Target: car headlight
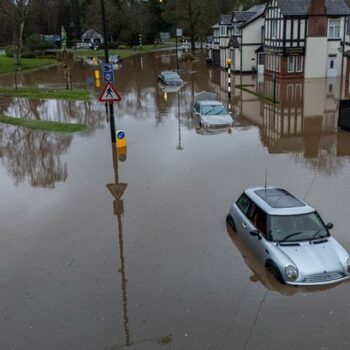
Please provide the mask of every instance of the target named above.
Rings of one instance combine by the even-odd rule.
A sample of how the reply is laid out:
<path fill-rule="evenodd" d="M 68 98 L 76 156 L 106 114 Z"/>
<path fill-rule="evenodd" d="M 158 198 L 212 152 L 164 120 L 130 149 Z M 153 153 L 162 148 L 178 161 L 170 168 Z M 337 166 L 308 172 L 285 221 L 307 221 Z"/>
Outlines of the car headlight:
<path fill-rule="evenodd" d="M 295 281 L 298 277 L 298 272 L 297 268 L 293 265 L 287 265 L 285 268 L 285 272 L 288 279 L 292 281 Z M 349 261 L 350 263 L 350 260 Z"/>
<path fill-rule="evenodd" d="M 347 257 L 345 260 L 345 266 L 346 270 L 350 273 L 350 257 Z"/>

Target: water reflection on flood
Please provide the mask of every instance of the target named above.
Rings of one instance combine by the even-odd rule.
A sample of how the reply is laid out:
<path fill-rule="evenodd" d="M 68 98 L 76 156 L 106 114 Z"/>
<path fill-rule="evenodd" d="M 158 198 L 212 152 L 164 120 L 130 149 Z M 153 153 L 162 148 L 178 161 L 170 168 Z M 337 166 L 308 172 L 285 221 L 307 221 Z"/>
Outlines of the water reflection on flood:
<path fill-rule="evenodd" d="M 10 175 L 13 179 L 15 184 L 18 185 L 26 180 L 34 187 L 54 188 L 56 182 L 64 182 L 68 175 L 67 163 L 62 159 L 62 155 L 68 150 L 74 136 L 54 133 L 39 132 L 20 127 L 8 126 L 2 126 L 0 129 L 0 159 Z"/>
<path fill-rule="evenodd" d="M 281 102 L 275 105 L 269 101 L 236 88 L 230 101 L 227 100 L 227 72 L 206 66 L 204 56 L 199 61 L 182 63 L 181 68 L 185 84 L 179 92 L 160 87 L 156 80 L 160 71 L 174 65 L 175 55 L 167 53 L 155 53 L 142 56 L 135 56 L 125 60 L 120 70 L 116 71 L 116 86 L 122 96 L 122 100 L 116 107 L 117 120 L 133 120 L 138 121 L 153 120 L 156 127 L 176 118 L 179 122 L 179 149 L 183 148 L 181 137 L 181 126 L 194 131 L 192 137 L 196 136 L 195 124 L 191 118 L 192 101 L 195 93 L 201 91 L 214 91 L 234 114 L 238 127 L 258 127 L 261 144 L 272 154 L 290 154 L 290 158 L 295 162 L 326 175 L 334 174 L 344 166 L 350 153 L 350 135 L 337 129 L 338 108 L 341 86 L 339 80 L 327 80 L 323 79 L 278 81 L 276 85 L 276 99 Z M 0 100 L 0 113 L 7 115 L 38 120 L 49 120 L 70 123 L 82 123 L 88 125 L 90 131 L 105 126 L 107 121 L 104 106 L 95 101 L 69 101 L 14 99 L 5 98 Z M 37 71 L 17 74 L 16 80 L 23 86 L 61 87 L 65 85 L 63 65 Z M 236 75 L 233 82 L 237 85 L 244 84 L 251 90 L 271 99 L 273 95 L 273 83 L 269 78 L 252 75 Z M 72 70 L 73 86 L 86 86 L 93 76 L 94 67 L 87 66 L 80 62 L 76 62 Z M 51 136 L 44 134 L 51 149 L 56 148 L 56 157 L 62 151 L 58 138 L 62 137 L 62 144 L 67 145 L 66 139 L 73 136 Z M 0 85 L 13 85 L 14 75 L 0 77 Z M 11 164 L 15 161 L 11 159 L 13 152 L 2 152 L 2 159 L 7 158 L 6 164 Z M 57 178 L 48 174 L 42 178 Z M 8 132 L 14 128 L 6 128 L 2 132 Z M 38 135 L 24 130 L 19 132 Z M 61 178 L 67 177 L 68 169 Z M 100 92 L 92 88 L 95 95 Z M 36 172 L 46 172 L 39 168 Z M 47 181 L 43 181 L 43 186 L 47 186 Z M 1 148 L 5 147 L 2 139 Z M 39 181 L 30 181 L 34 184 Z M 15 182 L 19 183 L 17 176 Z M 29 147 L 26 152 L 31 152 Z"/>

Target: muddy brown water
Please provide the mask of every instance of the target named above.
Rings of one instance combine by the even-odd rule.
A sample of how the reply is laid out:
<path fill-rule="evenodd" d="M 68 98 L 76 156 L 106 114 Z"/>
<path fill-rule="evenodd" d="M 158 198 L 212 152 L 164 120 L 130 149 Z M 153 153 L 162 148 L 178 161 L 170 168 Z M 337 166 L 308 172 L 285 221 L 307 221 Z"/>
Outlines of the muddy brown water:
<path fill-rule="evenodd" d="M 225 218 L 231 203 L 247 186 L 263 184 L 267 169 L 268 183 L 285 187 L 317 208 L 325 220 L 335 223 L 333 234 L 350 251 L 349 208 L 350 134 L 337 130 L 337 114 L 340 82 L 328 80 L 289 81 L 277 84 L 277 99 L 282 102 L 276 106 L 249 93 L 236 89 L 229 104 L 238 124 L 229 132 L 206 134 L 196 129 L 191 118 L 191 101 L 194 93 L 203 90 L 215 91 L 226 102 L 226 74 L 220 70 L 207 68 L 203 60 L 182 67 L 186 84 L 179 92 L 164 92 L 156 82 L 158 72 L 174 64 L 175 57 L 170 52 L 131 57 L 116 74 L 116 86 L 124 98 L 116 108 L 117 127 L 126 131 L 128 146 L 124 161 L 113 162 L 109 133 L 104 107 L 95 102 L 86 103 L 8 99 L 0 100 L 0 112 L 32 118 L 89 123 L 89 132 L 77 135 L 51 134 L 7 126 L 0 126 L 0 298 L 0 349 L 96 350 L 173 348 L 186 350 L 271 349 L 348 349 L 350 340 L 348 326 L 350 319 L 349 282 L 325 288 L 292 288 L 277 284 L 257 262 L 237 236 L 226 229 Z M 58 67 L 17 76 L 24 85 L 65 85 Z M 272 82 L 251 76 L 238 77 L 234 79 L 256 93 L 272 96 Z M 76 65 L 73 83 L 84 86 L 92 72 L 92 68 Z M 113 197 L 107 186 L 116 182 L 127 185 L 121 201 Z M 14 76 L 0 78 L 0 84 L 10 84 Z"/>

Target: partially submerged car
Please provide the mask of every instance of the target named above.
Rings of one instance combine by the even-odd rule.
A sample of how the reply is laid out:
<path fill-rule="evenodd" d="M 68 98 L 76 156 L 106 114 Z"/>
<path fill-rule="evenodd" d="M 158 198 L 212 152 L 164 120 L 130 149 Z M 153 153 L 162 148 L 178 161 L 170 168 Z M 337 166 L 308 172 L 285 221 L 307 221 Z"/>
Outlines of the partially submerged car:
<path fill-rule="evenodd" d="M 230 114 L 227 111 L 225 107 L 221 102 L 217 100 L 216 94 L 208 92 L 202 92 L 195 94 L 194 98 L 193 107 L 193 114 L 194 118 L 198 121 L 200 127 L 210 130 L 211 129 L 221 129 L 226 130 L 234 125 L 234 121 Z"/>
<path fill-rule="evenodd" d="M 159 82 L 165 85 L 168 85 L 173 86 L 171 85 L 181 86 L 183 85 L 183 81 L 180 76 L 177 72 L 168 70 L 169 71 L 164 71 L 159 74 L 158 79 Z"/>
<path fill-rule="evenodd" d="M 330 222 L 326 226 L 316 210 L 283 188 L 270 187 L 256 187 L 248 188 L 231 207 L 226 220 L 228 225 L 232 227 L 262 263 L 280 282 L 292 285 L 321 285 L 339 282 L 350 277 L 350 257 L 348 252 L 330 235 L 329 230 L 334 226 Z"/>

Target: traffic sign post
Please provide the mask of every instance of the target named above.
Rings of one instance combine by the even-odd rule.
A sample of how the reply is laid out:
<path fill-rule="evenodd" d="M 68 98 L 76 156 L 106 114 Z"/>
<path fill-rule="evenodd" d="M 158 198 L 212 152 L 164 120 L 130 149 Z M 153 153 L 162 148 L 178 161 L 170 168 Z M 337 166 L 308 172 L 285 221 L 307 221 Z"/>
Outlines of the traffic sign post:
<path fill-rule="evenodd" d="M 102 68 L 103 82 L 106 83 L 113 83 L 114 81 L 114 73 L 113 66 L 112 64 L 104 63 L 102 64 Z"/>
<path fill-rule="evenodd" d="M 107 83 L 104 88 L 99 98 L 99 101 L 102 102 L 108 102 L 112 103 L 113 102 L 117 102 L 121 101 L 121 97 L 115 89 L 113 85 L 111 83 Z"/>

